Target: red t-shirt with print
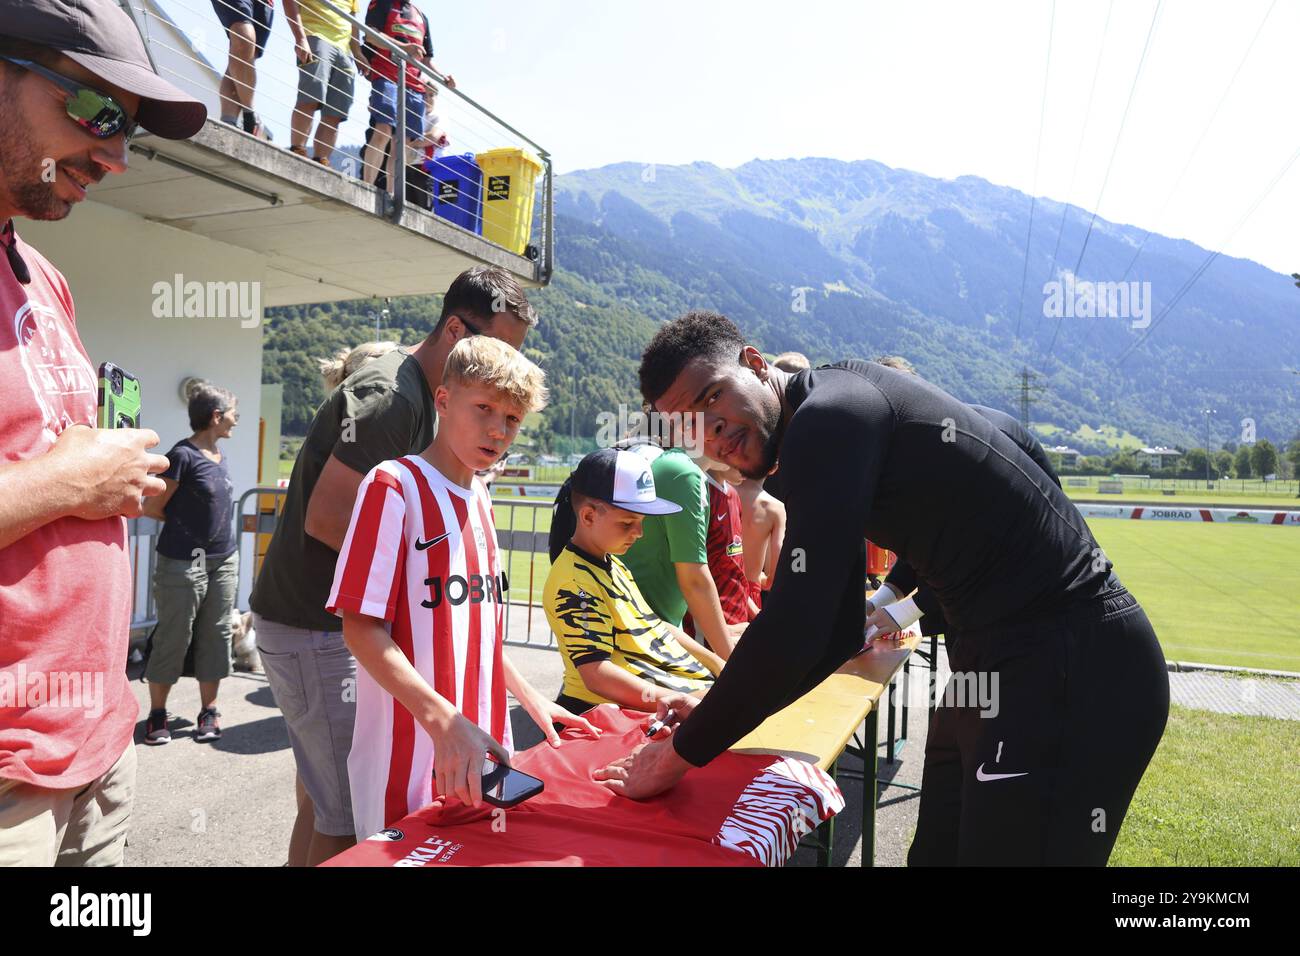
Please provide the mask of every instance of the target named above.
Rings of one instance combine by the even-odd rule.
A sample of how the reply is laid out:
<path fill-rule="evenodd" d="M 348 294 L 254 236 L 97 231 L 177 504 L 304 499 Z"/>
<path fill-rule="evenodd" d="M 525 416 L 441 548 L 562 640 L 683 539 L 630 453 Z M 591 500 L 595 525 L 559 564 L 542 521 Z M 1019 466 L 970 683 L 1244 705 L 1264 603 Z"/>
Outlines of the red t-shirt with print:
<path fill-rule="evenodd" d="M 374 29 L 379 30 L 398 43 L 419 45 L 426 57 L 432 58 L 433 50 L 427 18 L 421 10 L 408 0 L 372 0 L 367 12 L 366 24 Z M 367 44 L 367 50 L 373 75 L 397 82 L 399 74 L 396 62 L 389 56 L 386 48 L 380 48 Z M 407 63 L 406 70 L 408 88 L 416 93 L 425 91 L 424 75 L 418 67 Z"/>
<path fill-rule="evenodd" d="M 125 674 L 132 599 L 132 579 L 124 518 L 85 520 L 65 516 L 42 526 L 0 551 L 0 776 L 50 788 L 79 788 L 109 770 L 130 743 L 139 711 Z M 30 283 L 21 283 L 7 255 L 0 255 L 0 464 L 30 459 L 46 454 L 64 428 L 76 424 L 95 425 L 97 377 L 77 333 L 71 296 L 63 276 L 43 257 L 14 234 L 11 223 L 4 224 L 0 245 L 13 244 L 30 274 Z"/>
<path fill-rule="evenodd" d="M 706 538 L 706 548 L 708 567 L 716 587 L 724 619 L 729 625 L 751 621 L 747 599 L 751 593 L 750 584 L 745 574 L 742 549 L 741 524 L 741 506 L 738 492 L 730 485 L 706 475 L 709 499 L 709 526 Z M 693 620 L 688 612 L 683 621 L 683 629 L 692 637 L 696 636 Z"/>

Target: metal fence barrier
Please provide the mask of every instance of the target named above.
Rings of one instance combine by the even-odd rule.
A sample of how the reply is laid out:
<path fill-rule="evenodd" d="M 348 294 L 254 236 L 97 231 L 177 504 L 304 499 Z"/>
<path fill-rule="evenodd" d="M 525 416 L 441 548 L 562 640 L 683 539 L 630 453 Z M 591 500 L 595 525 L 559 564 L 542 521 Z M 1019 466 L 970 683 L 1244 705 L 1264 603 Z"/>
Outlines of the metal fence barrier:
<path fill-rule="evenodd" d="M 494 499 L 493 504 L 501 526 L 497 536 L 502 565 L 509 583 L 508 598 L 505 605 L 505 642 L 513 646 L 557 648 L 556 640 L 547 623 L 541 600 L 549 565 L 548 552 L 548 527 L 539 527 L 539 515 L 550 510 L 552 502 L 520 499 Z M 247 594 L 260 568 L 266 546 L 275 528 L 288 489 L 273 487 L 254 487 L 244 492 L 238 500 L 235 512 L 237 538 L 240 555 L 241 595 Z M 246 506 L 251 498 L 257 503 L 253 511 Z M 152 576 L 152 553 L 150 549 L 149 575 Z M 152 596 L 150 592 L 148 610 L 152 613 Z"/>
<path fill-rule="evenodd" d="M 156 539 L 162 528 L 162 524 L 153 518 L 140 517 L 127 520 L 127 536 L 128 556 L 131 564 L 132 592 L 132 611 L 130 628 L 133 638 L 137 635 L 142 636 L 156 625 L 157 618 L 152 585 L 156 564 Z"/>
<path fill-rule="evenodd" d="M 557 649 L 556 640 L 547 623 L 541 600 L 548 568 L 548 527 L 539 527 L 539 516 L 550 511 L 552 502 L 522 499 L 493 499 L 494 511 L 503 517 L 497 538 L 509 585 L 505 611 L 506 644 L 517 646 Z M 276 487 L 254 487 L 244 492 L 237 501 L 234 519 L 240 559 L 240 600 L 236 606 L 244 608 L 288 490 Z M 128 548 L 132 571 L 132 632 L 142 635 L 157 624 L 152 583 L 156 565 L 156 539 L 163 525 L 154 519 L 142 517 L 128 520 Z M 256 503 L 253 511 L 247 508 L 250 498 Z"/>
<path fill-rule="evenodd" d="M 543 529 L 539 528 L 539 515 L 550 513 L 553 501 L 519 498 L 495 498 L 493 503 L 498 529 L 498 546 L 503 553 L 502 563 L 509 580 L 509 599 L 506 604 L 506 645 L 558 649 L 556 639 L 547 622 L 541 599 L 550 565 L 548 549 L 549 524 Z M 540 640 L 534 640 L 534 633 L 545 635 Z M 525 615 L 521 626 L 517 614 Z"/>

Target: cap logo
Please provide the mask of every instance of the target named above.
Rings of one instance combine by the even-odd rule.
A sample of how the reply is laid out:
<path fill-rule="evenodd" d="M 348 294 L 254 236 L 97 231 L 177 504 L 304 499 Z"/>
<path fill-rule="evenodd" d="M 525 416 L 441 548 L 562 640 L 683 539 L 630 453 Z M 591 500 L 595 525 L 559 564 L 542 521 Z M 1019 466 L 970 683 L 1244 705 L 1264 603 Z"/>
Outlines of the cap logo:
<path fill-rule="evenodd" d="M 651 472 L 647 470 L 642 472 L 636 483 L 636 488 L 638 492 L 654 491 L 654 484 Z"/>

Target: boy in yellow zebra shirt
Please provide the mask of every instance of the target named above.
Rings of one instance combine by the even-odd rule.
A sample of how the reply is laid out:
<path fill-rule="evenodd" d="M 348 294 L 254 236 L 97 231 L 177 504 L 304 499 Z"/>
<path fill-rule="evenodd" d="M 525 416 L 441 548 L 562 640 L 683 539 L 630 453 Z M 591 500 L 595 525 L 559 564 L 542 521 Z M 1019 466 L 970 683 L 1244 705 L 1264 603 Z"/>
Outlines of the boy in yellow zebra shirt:
<path fill-rule="evenodd" d="M 687 693 L 702 697 L 723 665 L 722 659 L 675 627 L 661 620 L 644 600 L 631 575 L 619 558 L 640 535 L 645 514 L 673 514 L 681 507 L 657 496 L 649 465 L 638 455 L 608 447 L 586 455 L 560 493 L 554 521 L 568 521 L 574 530 L 567 543 L 555 550 L 544 591 L 544 609 L 565 661 L 564 686 L 557 703 L 576 713 L 600 703 L 612 702 L 626 708 L 654 713 L 657 700 Z"/>

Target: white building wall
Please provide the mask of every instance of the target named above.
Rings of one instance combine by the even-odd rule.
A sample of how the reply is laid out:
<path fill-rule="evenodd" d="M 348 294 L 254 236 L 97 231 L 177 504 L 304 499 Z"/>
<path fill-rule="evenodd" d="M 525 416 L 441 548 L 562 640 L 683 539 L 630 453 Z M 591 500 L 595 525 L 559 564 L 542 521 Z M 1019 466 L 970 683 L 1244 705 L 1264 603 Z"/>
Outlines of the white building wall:
<path fill-rule="evenodd" d="M 257 484 L 258 440 L 261 388 L 262 317 L 260 307 L 250 328 L 239 318 L 154 316 L 155 282 L 174 284 L 177 272 L 187 281 L 256 283 L 245 287 L 250 300 L 264 278 L 264 260 L 256 254 L 89 201 L 82 203 L 63 222 L 47 223 L 17 220 L 18 232 L 66 276 L 73 297 L 79 334 L 94 365 L 110 360 L 141 379 L 144 425 L 160 434 L 160 454 L 191 433 L 185 405 L 178 392 L 181 381 L 195 375 L 231 390 L 238 397 L 241 422 L 223 448 L 237 496 Z M 250 575 L 242 568 L 239 607 L 245 607 Z M 141 580 L 136 596 L 140 602 L 147 582 Z"/>

